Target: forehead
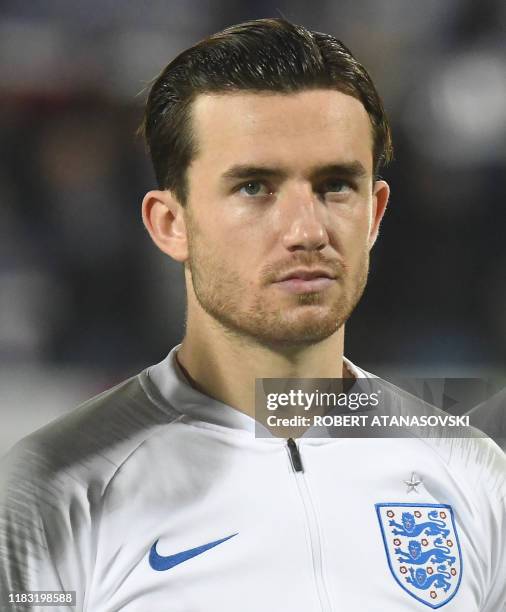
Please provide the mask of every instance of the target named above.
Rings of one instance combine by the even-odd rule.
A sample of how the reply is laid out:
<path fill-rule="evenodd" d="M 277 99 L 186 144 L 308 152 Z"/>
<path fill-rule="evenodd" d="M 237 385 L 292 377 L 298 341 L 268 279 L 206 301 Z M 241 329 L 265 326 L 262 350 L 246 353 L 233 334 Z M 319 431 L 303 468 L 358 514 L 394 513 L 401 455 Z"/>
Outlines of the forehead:
<path fill-rule="evenodd" d="M 193 128 L 198 150 L 195 162 L 208 163 L 216 167 L 233 163 L 285 164 L 299 167 L 305 164 L 331 163 L 358 160 L 371 172 L 373 139 L 370 119 L 362 103 L 353 97 L 335 90 L 318 89 L 292 93 L 255 93 L 245 92 L 199 95 L 195 101 L 192 110 Z"/>

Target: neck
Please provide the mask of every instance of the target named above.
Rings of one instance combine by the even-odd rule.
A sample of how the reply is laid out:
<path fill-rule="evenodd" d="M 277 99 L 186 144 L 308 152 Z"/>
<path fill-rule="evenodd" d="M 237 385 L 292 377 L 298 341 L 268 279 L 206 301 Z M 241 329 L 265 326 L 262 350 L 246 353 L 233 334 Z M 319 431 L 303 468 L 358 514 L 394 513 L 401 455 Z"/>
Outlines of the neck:
<path fill-rule="evenodd" d="M 186 334 L 178 353 L 177 358 L 193 386 L 205 394 L 254 417 L 255 407 L 255 378 L 344 378 L 353 377 L 343 363 L 344 325 L 327 339 L 311 345 L 274 347 L 261 344 L 253 339 L 239 336 L 226 330 L 214 320 L 209 320 L 206 325 L 193 325 L 188 321 Z"/>

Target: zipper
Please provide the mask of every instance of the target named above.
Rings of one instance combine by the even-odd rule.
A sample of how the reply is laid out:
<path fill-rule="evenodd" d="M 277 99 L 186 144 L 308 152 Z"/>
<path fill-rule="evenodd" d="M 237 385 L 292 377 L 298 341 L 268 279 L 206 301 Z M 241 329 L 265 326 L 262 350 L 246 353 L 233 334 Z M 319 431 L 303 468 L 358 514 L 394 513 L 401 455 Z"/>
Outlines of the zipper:
<path fill-rule="evenodd" d="M 324 581 L 323 570 L 322 549 L 321 540 L 316 513 L 311 497 L 305 474 L 300 452 L 294 439 L 290 438 L 286 441 L 297 486 L 302 502 L 309 532 L 311 551 L 316 588 L 322 612 L 332 612 L 332 606 L 330 602 L 330 598 Z"/>
<path fill-rule="evenodd" d="M 287 440 L 287 443 L 291 459 L 293 468 L 295 472 L 304 472 L 301 456 L 295 441 L 292 437 Z"/>

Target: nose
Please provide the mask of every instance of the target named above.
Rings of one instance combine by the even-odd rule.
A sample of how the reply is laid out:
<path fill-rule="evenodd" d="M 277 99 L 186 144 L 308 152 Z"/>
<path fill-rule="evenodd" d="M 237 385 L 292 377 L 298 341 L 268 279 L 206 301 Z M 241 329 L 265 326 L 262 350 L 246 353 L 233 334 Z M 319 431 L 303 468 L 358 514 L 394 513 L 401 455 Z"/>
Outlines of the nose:
<path fill-rule="evenodd" d="M 325 208 L 310 189 L 299 189 L 285 195 L 280 204 L 280 218 L 283 244 L 286 249 L 291 252 L 300 250 L 315 251 L 324 249 L 329 244 L 329 238 L 326 227 L 326 219 Z"/>

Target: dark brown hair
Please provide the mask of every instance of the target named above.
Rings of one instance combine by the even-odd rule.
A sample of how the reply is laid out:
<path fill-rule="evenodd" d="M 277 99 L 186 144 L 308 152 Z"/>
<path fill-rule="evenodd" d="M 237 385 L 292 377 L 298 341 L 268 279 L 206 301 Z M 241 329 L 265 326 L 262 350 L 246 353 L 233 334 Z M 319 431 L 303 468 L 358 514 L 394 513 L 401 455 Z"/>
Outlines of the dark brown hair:
<path fill-rule="evenodd" d="M 334 89 L 353 96 L 362 103 L 370 117 L 373 133 L 373 162 L 375 175 L 392 157 L 391 133 L 382 102 L 368 73 L 341 42 L 330 35 L 311 31 L 282 19 L 261 19 L 232 26 L 203 40 L 180 54 L 157 77 L 150 90 L 140 131 L 144 134 L 151 157 L 159 188 L 172 190 L 180 202 L 185 204 L 187 196 L 186 170 L 197 152 L 197 144 L 192 134 L 191 117 L 191 104 L 199 94 L 235 92 L 239 91 L 288 93 L 317 88 Z"/>

